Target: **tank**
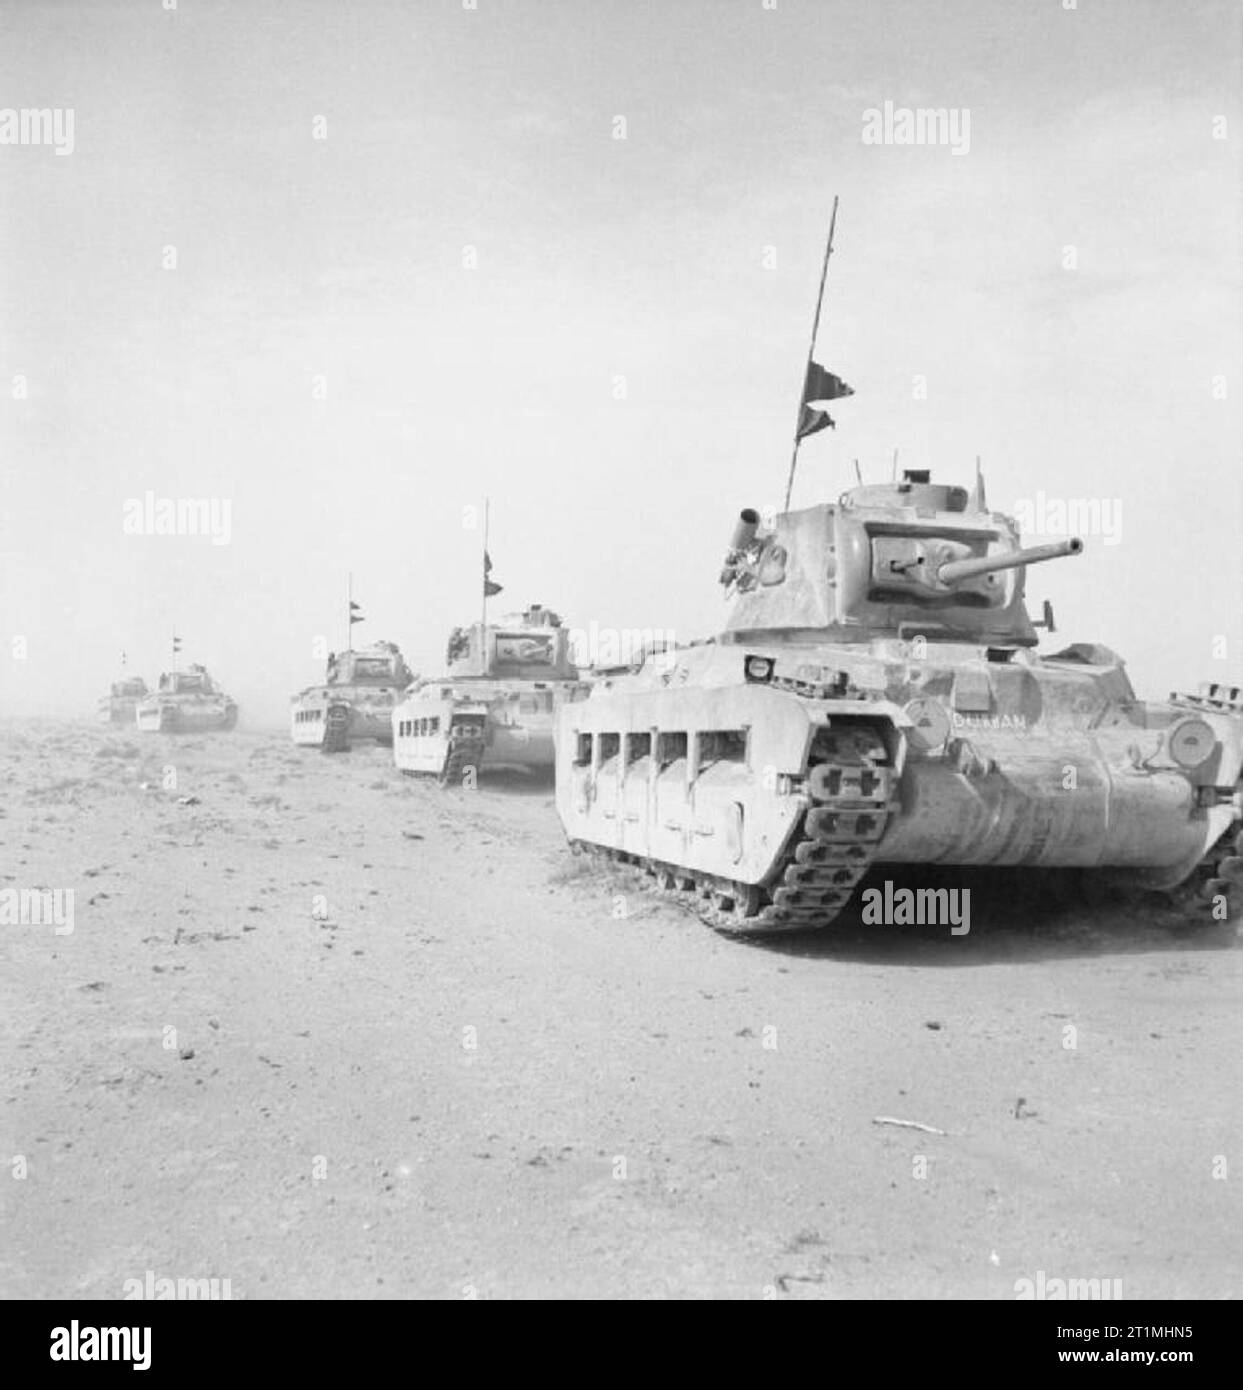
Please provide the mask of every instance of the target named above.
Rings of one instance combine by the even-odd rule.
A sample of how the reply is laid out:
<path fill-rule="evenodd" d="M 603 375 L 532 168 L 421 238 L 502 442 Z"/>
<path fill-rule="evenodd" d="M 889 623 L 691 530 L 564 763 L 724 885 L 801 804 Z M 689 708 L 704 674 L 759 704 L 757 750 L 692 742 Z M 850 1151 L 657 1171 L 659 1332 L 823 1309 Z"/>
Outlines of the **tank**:
<path fill-rule="evenodd" d="M 294 744 L 318 747 L 328 753 L 344 752 L 352 745 L 369 739 L 386 745 L 392 742 L 392 712 L 402 693 L 414 678 L 395 643 L 379 641 L 361 650 L 328 655 L 325 683 L 305 689 L 292 698 L 291 733 Z"/>
<path fill-rule="evenodd" d="M 927 471 L 908 471 L 899 482 L 855 487 L 833 502 L 778 514 L 768 527 L 748 508 L 736 524 L 719 579 L 734 603 L 724 633 L 648 659 L 639 669 L 601 679 L 582 702 L 562 707 L 557 728 L 556 805 L 571 844 L 641 867 L 721 930 L 761 934 L 829 926 L 850 902 L 866 873 L 890 866 L 985 866 L 1079 870 L 1171 894 L 1195 920 L 1236 916 L 1243 891 L 1241 764 L 1243 757 L 1243 691 L 1219 684 L 1157 702 L 1136 698 L 1122 659 L 1106 646 L 1079 642 L 1040 656 L 1037 627 L 1054 628 L 1051 609 L 1033 624 L 1023 595 L 1028 567 L 1080 553 L 1077 538 L 1024 549 L 1015 521 L 986 507 L 982 478 L 972 489 L 932 482 Z"/>
<path fill-rule="evenodd" d="M 205 667 L 195 664 L 186 670 L 161 674 L 157 691 L 148 694 L 137 703 L 136 722 L 140 732 L 191 733 L 230 730 L 235 727 L 239 710 L 234 700 L 216 687 Z"/>
<path fill-rule="evenodd" d="M 415 682 L 391 716 L 395 764 L 402 772 L 435 775 L 442 785 L 461 785 L 486 770 L 505 767 L 550 772 L 555 760 L 554 717 L 561 704 L 586 690 L 569 652 L 569 635 L 556 613 L 537 604 L 494 623 L 478 623 L 452 631 L 446 654 L 447 676 Z"/>
<path fill-rule="evenodd" d="M 101 723 L 133 726 L 135 722 L 137 705 L 149 692 L 144 679 L 136 676 L 124 676 L 111 684 L 109 695 L 102 697 L 98 703 L 98 718 Z"/>

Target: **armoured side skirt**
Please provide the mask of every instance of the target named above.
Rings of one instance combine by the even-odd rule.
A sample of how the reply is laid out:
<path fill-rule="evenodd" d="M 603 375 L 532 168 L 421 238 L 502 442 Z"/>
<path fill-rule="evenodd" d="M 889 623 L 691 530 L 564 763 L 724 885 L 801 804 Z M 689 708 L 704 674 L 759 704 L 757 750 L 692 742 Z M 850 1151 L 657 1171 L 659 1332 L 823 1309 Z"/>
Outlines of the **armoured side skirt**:
<path fill-rule="evenodd" d="M 391 722 L 371 719 L 359 721 L 352 721 L 347 731 L 347 738 L 351 744 L 372 741 L 385 745 L 391 744 L 393 740 Z M 320 747 L 324 740 L 324 725 L 322 721 L 294 725 L 291 732 L 292 742 L 297 746 Z"/>
<path fill-rule="evenodd" d="M 533 769 L 551 769 L 554 764 L 555 749 L 550 737 L 513 738 L 504 730 L 494 730 L 479 762 L 478 772 L 495 768 L 523 767 Z M 449 744 L 443 736 L 414 738 L 399 734 L 393 740 L 395 766 L 404 771 L 439 773 L 443 767 Z"/>
<path fill-rule="evenodd" d="M 969 776 L 945 762 L 912 760 L 902 781 L 902 810 L 891 821 L 877 860 L 884 862 L 936 862 L 969 865 L 1028 865 L 1038 867 L 1128 867 L 1186 872 L 1197 861 L 1219 829 L 1216 818 L 1194 806 L 1194 790 L 1178 772 L 1157 770 L 1119 771 L 1094 758 L 1008 753 L 1003 771 Z"/>
<path fill-rule="evenodd" d="M 551 769 L 556 758 L 550 719 L 545 726 L 491 726 L 483 762 L 485 768 L 491 766 L 516 766 Z"/>
<path fill-rule="evenodd" d="M 188 713 L 184 711 L 160 714 L 156 712 L 144 711 L 138 714 L 137 725 L 138 731 L 189 734 L 227 731 L 234 727 L 237 718 L 223 711 L 215 712 Z"/>
<path fill-rule="evenodd" d="M 400 771 L 433 774 L 439 774 L 444 765 L 449 746 L 447 739 L 441 736 L 415 738 L 399 735 L 392 740 L 395 765 Z"/>

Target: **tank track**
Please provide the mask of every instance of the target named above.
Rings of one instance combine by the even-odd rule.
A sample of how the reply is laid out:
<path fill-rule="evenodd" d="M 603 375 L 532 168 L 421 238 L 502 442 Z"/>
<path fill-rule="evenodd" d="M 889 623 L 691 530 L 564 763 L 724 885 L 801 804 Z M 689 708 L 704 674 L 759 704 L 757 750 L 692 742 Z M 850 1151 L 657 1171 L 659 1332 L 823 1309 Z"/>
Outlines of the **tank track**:
<path fill-rule="evenodd" d="M 334 754 L 348 751 L 350 713 L 346 706 L 337 705 L 328 707 L 326 712 L 324 733 L 321 748 L 324 753 Z"/>
<path fill-rule="evenodd" d="M 461 786 L 466 768 L 473 766 L 476 771 L 476 780 L 481 766 L 486 741 L 482 735 L 454 730 L 450 735 L 450 742 L 445 761 L 437 779 L 439 787 Z"/>
<path fill-rule="evenodd" d="M 872 726 L 844 725 L 820 733 L 813 749 L 807 784 L 812 802 L 764 885 L 750 885 L 600 846 L 577 843 L 575 850 L 587 849 L 612 862 L 635 866 L 654 877 L 662 894 L 686 906 L 715 929 L 733 935 L 761 937 L 827 927 L 843 912 L 877 855 L 888 822 L 895 785 L 884 742 Z"/>
<path fill-rule="evenodd" d="M 1225 921 L 1233 922 L 1243 914 L 1243 830 L 1236 825 L 1226 831 L 1204 856 L 1188 878 L 1165 894 L 1166 899 L 1183 917 L 1189 926 L 1208 926 L 1220 921 L 1212 916 L 1215 899 L 1224 897 L 1227 905 Z"/>

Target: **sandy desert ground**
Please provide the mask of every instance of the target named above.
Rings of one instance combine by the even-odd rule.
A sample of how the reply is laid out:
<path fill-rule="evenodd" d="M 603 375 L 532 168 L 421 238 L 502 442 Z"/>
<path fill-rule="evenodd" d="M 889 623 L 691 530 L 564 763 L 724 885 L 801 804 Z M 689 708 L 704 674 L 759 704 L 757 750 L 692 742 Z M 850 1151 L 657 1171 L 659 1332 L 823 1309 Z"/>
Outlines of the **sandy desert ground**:
<path fill-rule="evenodd" d="M 548 785 L 510 779 L 451 794 L 399 775 L 379 747 L 327 758 L 272 732 L 180 740 L 76 723 L 1 723 L 0 886 L 74 889 L 73 933 L 32 922 L 0 928 L 0 1297 L 120 1298 L 129 1278 L 228 1278 L 232 1297 L 1011 1297 L 1023 1277 L 1121 1279 L 1125 1298 L 1239 1295 L 1240 1178 L 1221 1177 L 1221 1156 L 1239 1165 L 1240 957 L 1233 929 L 1180 934 L 1144 905 L 1020 909 L 1013 891 L 974 911 L 971 935 L 862 927 L 857 917 L 817 939 L 759 946 L 732 941 L 566 851 Z M 875 1124 L 879 1116 L 915 1120 L 944 1134 Z"/>

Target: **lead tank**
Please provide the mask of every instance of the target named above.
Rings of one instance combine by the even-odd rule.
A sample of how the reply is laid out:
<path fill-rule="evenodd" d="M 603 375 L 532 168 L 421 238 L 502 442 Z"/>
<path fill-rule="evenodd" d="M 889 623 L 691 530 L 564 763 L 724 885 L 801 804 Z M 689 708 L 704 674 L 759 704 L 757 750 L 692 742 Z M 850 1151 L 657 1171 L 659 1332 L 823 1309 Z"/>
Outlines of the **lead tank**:
<path fill-rule="evenodd" d="M 855 487 L 837 501 L 780 514 L 765 528 L 754 511 L 742 511 L 719 578 L 735 602 L 726 630 L 715 639 L 648 659 L 637 671 L 601 680 L 583 702 L 563 707 L 558 726 L 556 804 L 571 843 L 647 869 L 664 889 L 692 898 L 701 915 L 720 929 L 757 934 L 827 926 L 847 906 L 868 869 L 886 865 L 1022 866 L 1118 872 L 1128 885 L 1170 890 L 1183 908 L 1210 921 L 1236 915 L 1243 892 L 1242 834 L 1243 691 L 1218 684 L 1164 701 L 1137 700 L 1120 657 L 1104 645 L 1077 643 L 1046 657 L 1036 654 L 1038 624 L 1027 613 L 1023 589 L 1028 565 L 1080 553 L 1078 539 L 1024 549 L 1014 520 L 987 509 L 981 478 L 973 490 L 932 482 L 924 471 L 908 471 L 899 483 Z"/>
<path fill-rule="evenodd" d="M 188 670 L 165 673 L 160 676 L 158 689 L 139 700 L 136 710 L 137 729 L 144 732 L 191 733 L 232 730 L 237 723 L 238 707 L 233 699 L 217 687 L 204 666 L 194 663 Z"/>
<path fill-rule="evenodd" d="M 307 688 L 291 699 L 291 738 L 296 745 L 320 747 L 326 753 L 345 752 L 352 744 L 369 740 L 388 745 L 392 740 L 392 712 L 402 693 L 414 679 L 397 645 L 382 640 L 360 650 L 328 655 L 325 683 Z"/>
<path fill-rule="evenodd" d="M 481 622 L 452 631 L 446 654 L 448 673 L 443 677 L 416 682 L 392 714 L 394 759 L 401 772 L 435 775 L 442 786 L 474 783 L 482 770 L 503 767 L 548 772 L 555 758 L 554 715 L 562 702 L 578 697 L 585 689 L 569 650 L 569 635 L 558 614 L 539 604 L 494 623 Z"/>

